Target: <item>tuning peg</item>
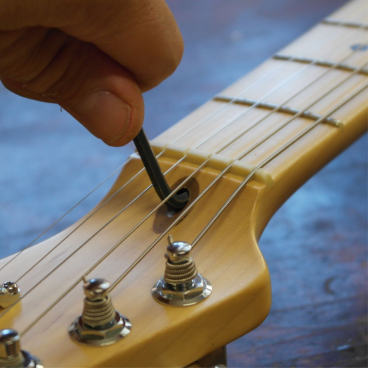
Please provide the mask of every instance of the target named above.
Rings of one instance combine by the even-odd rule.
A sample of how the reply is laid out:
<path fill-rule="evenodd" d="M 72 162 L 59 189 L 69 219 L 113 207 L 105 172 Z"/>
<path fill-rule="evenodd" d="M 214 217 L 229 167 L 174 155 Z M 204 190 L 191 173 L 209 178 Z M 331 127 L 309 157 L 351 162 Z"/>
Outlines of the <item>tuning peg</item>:
<path fill-rule="evenodd" d="M 178 241 L 174 242 L 172 236 L 169 236 L 169 244 L 165 257 L 167 260 L 164 276 L 152 287 L 152 294 L 155 300 L 168 305 L 179 306 L 189 306 L 199 303 L 210 295 L 212 291 L 212 287 L 208 280 L 199 274 L 193 259 L 190 255 L 192 246 L 185 242 Z"/>
<path fill-rule="evenodd" d="M 20 290 L 17 284 L 13 282 L 9 281 L 4 283 L 0 286 L 0 308 L 4 308 L 3 309 L 7 308 L 14 303 L 20 299 Z"/>
<path fill-rule="evenodd" d="M 85 296 L 84 303 L 84 308 L 82 314 L 72 324 L 69 329 L 69 334 L 73 340 L 77 341 L 84 344 L 101 346 L 110 345 L 118 341 L 130 333 L 131 325 L 129 319 L 122 315 L 114 309 L 109 291 L 110 285 L 105 279 L 91 279 L 86 281 L 83 287 Z"/>
<path fill-rule="evenodd" d="M 21 350 L 20 345 L 20 337 L 17 331 L 10 329 L 4 329 L 0 331 L 0 367 L 4 367 L 37 368 L 43 368 L 42 364 L 38 359 L 27 352 Z"/>

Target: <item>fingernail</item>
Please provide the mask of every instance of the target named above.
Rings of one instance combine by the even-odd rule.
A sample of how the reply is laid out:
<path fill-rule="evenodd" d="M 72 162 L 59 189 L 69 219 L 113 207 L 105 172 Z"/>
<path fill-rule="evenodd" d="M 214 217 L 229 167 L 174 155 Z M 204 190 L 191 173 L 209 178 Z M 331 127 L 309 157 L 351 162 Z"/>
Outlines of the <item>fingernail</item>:
<path fill-rule="evenodd" d="M 94 135 L 108 144 L 112 144 L 122 138 L 128 128 L 131 118 L 131 109 L 129 105 L 114 94 L 104 90 L 97 90 L 87 95 L 77 102 L 71 109 L 71 111 L 80 122 Z"/>

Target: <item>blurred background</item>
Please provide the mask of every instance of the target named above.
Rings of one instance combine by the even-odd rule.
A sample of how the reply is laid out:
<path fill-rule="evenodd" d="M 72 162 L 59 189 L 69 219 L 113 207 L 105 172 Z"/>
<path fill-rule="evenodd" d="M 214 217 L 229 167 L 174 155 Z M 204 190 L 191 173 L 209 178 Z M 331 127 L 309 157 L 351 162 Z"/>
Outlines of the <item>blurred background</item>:
<path fill-rule="evenodd" d="M 261 327 L 228 346 L 229 367 L 333 367 L 367 367 L 367 138 L 363 137 L 304 186 L 284 205 L 270 223 L 261 240 L 260 247 L 269 265 L 273 287 L 273 303 L 271 314 Z M 22 249 L 123 163 L 133 150 L 132 144 L 121 148 L 108 147 L 94 137 L 57 106 L 26 100 L 12 94 L 0 85 L 0 258 L 9 255 Z M 185 43 L 185 53 L 181 64 L 175 74 L 155 89 L 145 94 L 146 111 L 145 128 L 147 135 L 152 139 L 296 38 L 345 2 L 341 0 L 202 0 L 170 1 L 169 4 L 181 28 Z M 47 237 L 73 223 L 91 209 L 106 192 L 113 182 L 113 177 L 56 225 Z"/>

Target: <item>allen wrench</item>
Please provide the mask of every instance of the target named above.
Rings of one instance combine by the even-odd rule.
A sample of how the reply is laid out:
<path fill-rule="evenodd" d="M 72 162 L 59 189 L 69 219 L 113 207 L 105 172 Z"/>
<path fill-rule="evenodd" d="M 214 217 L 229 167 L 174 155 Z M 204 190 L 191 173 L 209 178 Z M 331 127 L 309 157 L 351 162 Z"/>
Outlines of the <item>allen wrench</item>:
<path fill-rule="evenodd" d="M 138 134 L 134 139 L 134 143 L 143 163 L 154 188 L 157 194 L 162 201 L 173 192 L 167 183 L 167 182 L 163 174 L 143 129 L 143 127 Z M 189 198 L 189 191 L 185 188 L 181 188 L 180 190 L 167 200 L 166 205 L 171 209 L 178 211 L 184 208 L 188 202 Z"/>

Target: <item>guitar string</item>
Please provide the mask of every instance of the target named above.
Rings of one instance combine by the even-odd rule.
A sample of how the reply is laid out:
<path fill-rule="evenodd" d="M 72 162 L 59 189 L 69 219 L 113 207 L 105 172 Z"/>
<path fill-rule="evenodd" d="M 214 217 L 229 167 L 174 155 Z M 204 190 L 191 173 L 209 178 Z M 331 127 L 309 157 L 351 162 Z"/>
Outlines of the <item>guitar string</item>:
<path fill-rule="evenodd" d="M 270 75 L 275 73 L 286 65 L 286 63 L 294 61 L 296 57 L 292 57 L 277 68 L 244 90 L 237 95 L 230 101 L 227 104 L 216 110 L 212 114 L 191 130 L 173 142 L 171 144 L 175 143 L 187 135 L 193 130 L 217 114 L 230 105 L 238 98 L 249 89 L 250 89 L 264 80 Z M 113 175 L 124 165 L 126 165 L 131 158 L 129 158 L 128 161 L 117 169 L 106 179 L 93 190 L 88 194 L 79 202 L 63 215 L 54 223 L 45 230 L 36 238 L 24 248 L 19 252 L 10 260 L 4 265 L 0 269 L 0 271 L 13 261 L 16 258 L 25 250 L 33 244 L 42 236 L 47 232 L 63 218 L 82 202 L 99 187 L 107 180 Z M 78 229 L 96 212 L 110 200 L 131 181 L 141 173 L 146 170 L 143 168 L 127 183 L 121 188 L 113 195 L 109 198 L 98 208 L 87 217 L 73 232 L 69 233 L 67 237 L 68 237 Z M 34 266 L 38 264 L 64 241 L 67 239 L 65 237 L 61 242 L 57 244 L 54 248 L 40 259 Z M 165 151 L 160 153 L 156 158 L 160 157 Z M 24 273 L 17 282 L 26 275 Z M 362 26 L 357 29 L 361 30 Z M 315 62 L 309 64 L 313 65 Z M 340 40 L 338 47 L 341 43 Z M 349 34 L 347 38 L 351 36 Z M 301 72 L 305 69 L 303 69 L 299 72 Z M 334 47 L 332 50 L 336 49 Z M 264 97 L 263 98 L 267 97 L 267 95 Z"/>
<path fill-rule="evenodd" d="M 215 222 L 234 199 L 241 190 L 244 187 L 257 171 L 259 169 L 265 166 L 275 158 L 278 156 L 293 144 L 299 140 L 323 121 L 327 117 L 334 113 L 338 108 L 332 111 L 328 114 L 318 120 L 310 126 L 305 129 L 297 135 L 290 141 L 279 149 L 273 154 L 254 168 L 229 198 L 215 215 L 206 226 L 195 239 L 192 244 L 193 248 L 201 239 L 212 226 Z M 368 86 L 366 83 L 359 91 L 351 96 L 346 100 L 345 100 L 344 104 L 348 102 L 359 94 L 363 92 Z"/>
<path fill-rule="evenodd" d="M 108 202 L 138 176 L 141 172 L 145 171 L 145 167 L 136 174 L 124 185 L 116 192 L 104 202 L 96 209 L 84 220 L 71 232 L 32 266 L 29 270 L 28 270 L 15 282 L 18 282 L 24 277 L 44 259 L 70 236 L 76 231 L 90 218 L 102 207 Z M 244 91 L 237 95 L 224 106 L 217 110 L 203 121 L 183 136 L 177 139 L 174 143 L 181 139 L 210 118 L 218 113 L 223 109 L 230 105 L 241 95 L 246 92 L 246 90 L 252 88 L 254 85 L 259 83 L 270 75 L 274 73 L 281 68 L 286 64 L 284 63 L 277 68 L 256 83 L 252 85 L 248 88 Z M 95 190 L 105 182 L 109 177 L 98 186 L 90 193 L 67 212 L 29 244 L 20 252 L 16 255 L 2 267 L 1 266 L 0 271 L 13 261 L 16 258 L 26 249 L 30 246 L 49 230 L 87 197 Z M 292 62 L 296 57 L 292 57 L 286 62 Z M 164 149 L 156 158 L 160 157 L 165 151 Z M 257 106 L 261 101 L 257 102 L 259 103 L 254 104 L 250 108 Z M 306 68 L 311 65 L 315 64 L 315 61 L 305 67 Z M 115 170 L 111 176 L 118 170 L 122 167 L 120 167 L 116 170 Z M 298 74 L 300 74 L 304 69 L 304 67 Z M 130 159 L 123 165 L 127 164 Z M 270 94 L 275 90 L 273 90 L 268 94 Z"/>
<path fill-rule="evenodd" d="M 126 187 L 137 178 L 140 174 L 147 169 L 143 168 L 138 172 L 105 201 L 102 203 L 95 209 L 74 229 L 64 238 L 52 248 L 45 254 L 33 265 L 24 273 L 17 279 L 17 283 L 36 267 L 51 253 L 63 243 L 67 239 L 73 234 L 87 221 L 98 211 Z M 76 249 L 70 256 L 74 255 L 74 253 L 80 249 L 99 233 L 137 200 L 151 188 L 154 186 L 152 184 L 144 190 L 132 201 L 125 207 L 121 210 L 114 216 L 101 228 L 96 232 Z M 175 167 L 172 167 L 166 171 L 163 175 L 167 175 Z M 183 138 L 186 135 L 183 135 L 173 142 L 174 143 Z M 211 136 L 195 148 L 197 148 L 211 138 Z M 155 157 L 158 158 L 166 151 L 164 150 Z M 208 120 L 208 118 L 201 122 L 201 124 Z M 247 91 L 243 91 L 240 95 L 241 95 Z M 253 86 L 246 88 L 248 89 L 254 87 Z M 239 97 L 234 97 L 233 101 L 234 100 Z M 214 136 L 217 134 L 216 132 L 212 135 Z M 230 102 L 225 105 L 231 104 L 231 100 Z M 66 261 L 70 258 L 68 258 L 63 261 Z M 194 129 L 198 127 L 197 125 Z"/>
<path fill-rule="evenodd" d="M 71 254 L 62 262 L 42 279 L 35 285 L 26 293 L 21 297 L 21 299 L 25 297 L 27 295 L 33 290 L 43 281 L 51 274 L 76 253 L 76 252 L 96 235 L 110 223 L 138 198 L 144 194 L 150 187 L 149 187 L 125 207 L 117 214 L 111 219 L 101 228 Z M 347 58 L 344 58 L 344 59 L 330 68 L 328 69 L 330 70 L 334 68 L 338 64 Z M 185 158 L 184 156 L 181 160 L 174 165 L 175 166 Z M 219 152 L 227 147 L 227 145 L 225 147 L 221 148 L 218 152 Z M 170 198 L 170 196 L 165 199 L 165 201 Z M 169 171 L 174 168 L 172 167 L 167 171 Z M 0 314 L 0 318 L 1 317 L 6 311 L 2 314 Z M 242 134 L 237 137 L 239 137 L 245 133 L 242 133 Z M 161 205 L 164 203 L 166 202 L 162 202 Z M 316 81 L 319 79 L 317 77 Z M 308 105 L 307 109 L 310 107 Z M 304 113 L 302 111 L 300 114 Z M 232 143 L 231 141 L 228 145 Z M 350 76 L 348 78 L 352 76 L 350 74 Z M 101 260 L 99 263 L 102 262 Z"/>
<path fill-rule="evenodd" d="M 339 109 L 359 94 L 368 87 L 367 83 L 363 88 L 352 94 L 336 107 L 324 115 L 310 126 L 305 129 L 261 163 L 247 176 L 239 187 L 205 228 L 195 240 L 195 245 L 204 234 L 213 224 L 226 208 L 259 168 L 265 165 L 276 157 L 318 125 L 329 116 Z M 110 291 L 112 291 L 123 279 L 156 244 L 183 218 L 186 214 L 208 191 L 228 170 L 231 167 L 232 163 L 215 179 L 216 180 L 202 192 L 200 196 L 196 198 L 180 216 L 171 224 L 167 230 L 156 239 L 146 250 L 111 286 Z M 28 331 L 33 326 L 81 281 L 86 276 L 84 276 L 76 281 L 74 285 L 65 292 L 48 308 L 23 331 L 22 335 Z"/>
<path fill-rule="evenodd" d="M 79 205 L 88 197 L 93 193 L 122 168 L 132 159 L 132 157 L 128 157 L 130 158 L 116 169 L 106 178 L 93 189 L 78 202 L 65 213 L 46 229 L 32 241 L 27 245 L 6 263 L 0 268 L 0 272 L 2 270 L 9 264 L 25 251 L 25 250 L 31 246 L 39 239 L 59 222 L 73 210 Z"/>
<path fill-rule="evenodd" d="M 248 149 L 230 163 L 219 175 L 191 204 L 191 205 L 186 208 L 173 224 L 171 224 L 169 228 L 148 247 L 136 260 L 119 279 L 112 284 L 111 291 L 140 261 L 167 233 L 178 222 L 183 218 L 197 201 L 221 178 L 230 168 L 234 162 L 243 158 L 268 139 L 286 126 L 291 122 L 302 115 L 305 111 L 318 102 L 344 83 L 353 76 L 360 72 L 368 63 L 367 63 L 358 68 L 346 78 L 333 87 L 332 89 L 320 97 L 314 102 L 302 110 L 263 138 Z M 184 186 L 186 182 L 194 176 L 210 159 L 209 157 L 183 182 L 175 189 L 178 190 Z M 114 249 L 126 239 L 126 235 L 115 245 Z M 162 204 L 162 203 L 154 209 L 148 216 L 149 216 L 159 208 Z M 96 263 L 94 268 L 98 266 L 105 258 L 104 257 L 101 261 Z M 168 197 L 162 202 L 165 202 L 170 198 Z M 318 119 L 319 122 L 325 119 Z M 258 170 L 256 166 L 255 172 Z M 134 231 L 130 231 L 129 235 Z M 331 114 L 335 111 L 334 109 Z M 141 224 L 140 222 L 137 227 Z M 223 147 L 220 151 L 224 149 Z"/>
<path fill-rule="evenodd" d="M 230 101 L 228 105 L 231 104 L 232 101 Z M 232 100 L 234 100 L 238 97 L 236 97 Z M 270 72 L 268 75 L 271 74 Z M 285 65 L 285 64 L 284 63 L 284 65 Z M 281 65 L 281 67 L 282 67 L 282 66 Z M 226 107 L 226 106 L 225 105 L 225 107 Z M 221 110 L 221 109 L 220 108 L 220 110 Z"/>
<path fill-rule="evenodd" d="M 24 277 L 54 250 L 75 232 L 103 206 L 119 193 L 123 189 L 139 175 L 139 174 L 145 170 L 144 168 L 136 174 L 124 185 L 97 208 L 71 232 L 40 259 L 15 282 L 19 282 Z M 241 95 L 254 86 L 254 84 L 246 89 L 236 96 L 227 104 L 216 111 L 191 130 L 172 143 L 174 143 L 180 140 L 193 130 L 218 113 L 222 109 L 229 105 Z M 315 60 L 296 73 L 292 75 L 281 84 L 277 86 L 262 98 L 262 100 L 267 97 L 301 73 L 310 66 L 315 64 L 317 60 Z M 234 122 L 248 111 L 253 108 L 257 107 L 262 101 L 258 101 L 243 112 L 238 116 L 211 136 L 194 148 L 196 148 L 205 143 L 221 131 Z M 279 68 L 268 74 L 255 84 L 259 84 L 262 80 L 267 78 L 270 74 L 274 73 L 283 66 L 282 64 Z M 275 108 L 259 122 L 254 125 L 256 125 L 265 119 L 275 111 Z M 339 63 L 343 62 L 347 58 L 351 56 L 358 49 L 341 60 Z M 101 231 L 98 231 L 82 245 L 84 245 Z M 120 211 L 106 226 L 118 216 L 123 211 Z M 255 126 L 252 126 L 242 134 L 244 134 Z M 294 96 L 284 102 L 284 104 L 291 100 Z M 161 156 L 164 152 L 163 150 L 157 157 Z M 150 187 L 140 194 L 143 195 Z M 139 198 L 141 196 L 137 196 L 133 202 Z M 319 77 L 322 78 L 328 71 Z M 165 176 L 171 169 L 164 173 Z M 288 60 L 292 61 L 295 57 Z M 186 157 L 184 155 L 182 162 Z M 340 41 L 338 45 L 342 45 Z M 125 211 L 128 208 L 124 208 Z M 180 163 L 179 161 L 176 165 Z"/>
<path fill-rule="evenodd" d="M 259 168 L 265 165 L 276 157 L 317 126 L 325 119 L 358 95 L 368 87 L 367 83 L 363 88 L 352 94 L 335 108 L 331 110 L 311 125 L 305 129 L 261 163 L 247 176 L 209 223 L 205 228 L 197 237 L 192 244 L 195 246 L 204 234 L 213 224 L 231 202 L 240 191 L 243 188 L 256 172 Z M 79 283 L 83 278 L 83 277 L 78 280 L 54 302 L 38 317 L 21 332 L 21 337 L 26 333 L 39 321 Z M 150 245 L 142 255 L 142 259 L 167 233 L 174 226 L 186 215 L 183 212 L 168 229 L 156 239 L 156 241 Z M 135 262 L 114 282 L 110 288 L 110 293 L 139 262 Z M 193 201 L 190 206 L 185 210 L 187 211 L 194 205 Z M 223 175 L 227 169 L 225 169 L 219 176 Z M 208 192 L 208 187 L 204 190 Z M 198 196 L 195 201 L 200 199 Z M 203 196 L 204 192 L 200 194 Z"/>
<path fill-rule="evenodd" d="M 121 187 L 112 195 L 106 200 L 85 219 L 70 233 L 64 238 L 53 248 L 47 253 L 35 264 L 20 277 L 16 282 L 18 282 L 35 267 L 54 250 L 66 240 L 70 236 L 77 230 L 89 219 L 102 207 L 106 204 L 122 190 L 143 172 L 147 169 L 144 167 L 136 173 L 131 179 Z M 5 264 L 0 268 L 0 271 L 4 269 L 7 266 L 24 251 L 32 245 L 41 237 L 47 232 L 76 207 L 81 203 L 91 194 L 96 190 L 105 182 L 119 170 L 129 162 L 133 157 L 131 156 L 124 164 L 119 167 L 110 175 L 102 182 L 69 210 L 64 214 L 55 222 L 51 225 L 12 258 Z M 237 95 L 230 101 L 223 106 L 216 110 L 209 116 L 203 120 L 196 126 L 191 130 L 171 143 L 174 144 L 199 126 L 208 120 L 213 116 L 217 114 L 222 110 L 232 104 L 235 100 L 243 95 L 248 90 L 254 87 L 259 84 L 268 77 L 273 74 L 278 70 L 287 65 L 284 63 L 277 68 L 273 70 L 262 78 L 251 85 Z M 157 155 L 156 159 L 163 155 L 165 153 L 165 149 Z M 295 58 L 287 60 L 287 62 L 292 62 Z M 166 172 L 164 175 L 168 174 Z"/>
<path fill-rule="evenodd" d="M 99 210 L 112 199 L 131 182 L 147 169 L 144 167 L 136 173 L 133 177 L 97 208 L 70 233 L 64 238 L 54 247 L 39 260 L 15 282 L 18 282 L 35 267 L 54 250 L 59 246 L 70 236 L 76 231 Z M 275 69 L 243 90 L 230 101 L 216 110 L 196 126 L 180 137 L 172 142 L 171 144 L 173 144 L 180 140 L 204 123 L 232 104 L 237 98 L 239 98 L 250 89 L 254 87 L 286 65 L 286 63 L 294 61 L 296 57 L 293 57 L 285 62 Z M 0 272 L 2 270 L 12 262 L 22 253 L 32 245 L 47 232 L 76 207 L 81 203 L 91 194 L 96 190 L 113 175 L 131 160 L 134 157 L 129 157 L 127 161 L 117 169 L 94 189 L 55 222 L 51 225 L 6 263 L 0 268 Z M 157 155 L 156 159 L 160 157 L 165 153 L 165 149 Z M 267 98 L 266 94 L 263 98 Z M 168 173 L 164 173 L 165 176 Z"/>
<path fill-rule="evenodd" d="M 46 278 L 53 272 L 69 259 L 93 238 L 105 228 L 133 203 L 151 188 L 153 186 L 150 186 L 144 190 L 144 191 L 114 216 L 98 230 L 89 238 L 84 242 L 77 248 L 62 262 L 54 269 L 41 280 L 33 288 L 23 295 L 23 298 L 42 282 Z M 273 113 L 280 108 L 276 108 L 268 114 L 251 127 L 247 129 L 237 137 L 219 150 L 214 153 L 219 153 L 231 144 L 237 139 L 244 134 L 264 120 Z M 44 256 L 30 269 L 20 277 L 17 282 L 21 279 L 26 275 L 50 253 L 55 247 Z M 300 93 L 309 87 L 313 82 L 306 86 L 296 94 L 285 102 L 286 103 Z M 176 163 L 173 167 L 168 170 L 165 174 L 171 170 L 186 158 L 186 154 L 181 160 Z M 327 71 L 319 77 L 319 79 L 323 77 L 328 71 Z M 199 146 L 211 138 L 210 137 L 199 145 Z M 235 118 L 232 122 L 236 121 L 239 117 Z M 329 69 L 330 71 L 333 67 Z M 92 213 L 90 217 L 94 214 Z M 225 128 L 219 129 L 221 130 Z"/>
<path fill-rule="evenodd" d="M 257 171 L 258 169 L 263 167 L 301 138 L 328 117 L 368 87 L 368 84 L 367 84 L 357 92 L 351 95 L 341 104 L 337 107 L 331 110 L 320 118 L 314 123 L 305 129 L 286 144 L 283 146 L 254 168 L 216 214 L 196 238 L 192 243 L 193 248 L 214 223 L 232 201 L 239 192 L 244 187 Z M 222 178 L 231 167 L 234 162 L 241 159 L 252 150 L 247 151 L 239 156 L 222 171 L 211 184 L 207 186 L 205 190 L 188 206 L 186 210 L 182 212 L 180 216 L 147 248 L 110 287 L 110 292 L 114 289 L 148 253 L 177 223 L 181 221 L 190 210 L 215 184 L 218 180 Z"/>

